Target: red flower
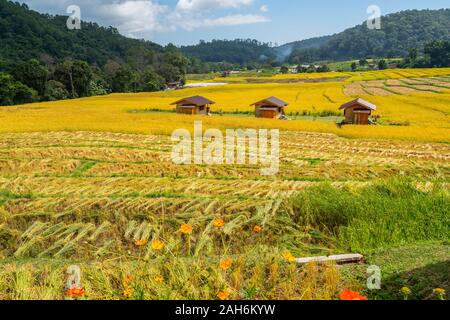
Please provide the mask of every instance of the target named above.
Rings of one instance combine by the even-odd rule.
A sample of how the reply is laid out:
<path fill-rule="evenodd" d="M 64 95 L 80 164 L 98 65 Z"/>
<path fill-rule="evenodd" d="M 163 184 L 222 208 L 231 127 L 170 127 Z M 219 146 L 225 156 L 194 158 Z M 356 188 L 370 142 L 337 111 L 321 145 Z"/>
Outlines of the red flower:
<path fill-rule="evenodd" d="M 340 301 L 341 300 L 368 300 L 368 298 L 359 294 L 359 293 L 346 289 L 339 294 Z"/>

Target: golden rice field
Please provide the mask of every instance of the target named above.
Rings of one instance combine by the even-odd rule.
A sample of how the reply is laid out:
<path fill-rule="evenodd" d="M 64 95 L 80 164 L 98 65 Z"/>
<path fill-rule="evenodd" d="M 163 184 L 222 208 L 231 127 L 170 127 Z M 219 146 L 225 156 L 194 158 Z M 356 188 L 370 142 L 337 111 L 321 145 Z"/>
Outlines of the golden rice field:
<path fill-rule="evenodd" d="M 393 70 L 351 74 L 348 79 L 334 82 L 299 83 L 277 83 L 270 79 L 263 83 L 239 83 L 222 86 L 151 93 L 127 94 L 115 94 L 104 96 L 0 108 L 0 132 L 75 131 L 99 131 L 154 134 L 169 134 L 176 128 L 191 128 L 192 118 L 173 114 L 171 103 L 185 96 L 203 95 L 217 102 L 213 109 L 214 117 L 202 119 L 205 127 L 223 129 L 237 126 L 251 128 L 277 128 L 287 131 L 300 131 L 333 133 L 343 137 L 383 139 L 390 138 L 423 141 L 448 142 L 450 134 L 449 116 L 450 112 L 450 69 L 417 69 L 413 70 Z M 369 100 L 378 106 L 377 114 L 381 116 L 382 123 L 388 125 L 360 127 L 347 126 L 339 129 L 332 123 L 338 121 L 321 122 L 320 118 L 295 121 L 278 122 L 256 119 L 251 116 L 237 118 L 229 113 L 253 111 L 250 104 L 270 95 L 275 95 L 290 103 L 287 113 L 293 115 L 309 112 L 315 114 L 325 111 L 337 113 L 340 105 L 357 96 Z M 281 75 L 276 77 L 298 77 L 304 75 Z M 168 113 L 152 112 L 152 110 L 164 110 Z M 319 74 L 304 76 L 317 77 Z"/>
<path fill-rule="evenodd" d="M 361 74 L 349 74 L 346 80 L 302 83 L 238 83 L 225 86 L 141 94 L 115 94 L 107 96 L 0 108 L 0 299 L 67 299 L 66 283 L 68 266 L 79 265 L 82 272 L 83 299 L 250 299 L 337 299 L 344 289 L 354 290 L 372 299 L 402 299 L 402 286 L 411 287 L 413 299 L 435 299 L 437 287 L 448 291 L 450 221 L 449 208 L 450 152 L 449 135 L 450 91 L 445 84 L 450 81 L 450 69 L 431 70 L 394 70 Z M 169 135 L 176 128 L 192 129 L 194 118 L 171 113 L 169 104 L 182 96 L 201 94 L 218 102 L 214 109 L 224 113 L 201 119 L 205 128 L 280 128 L 280 172 L 274 176 L 260 176 L 261 165 L 176 165 L 171 161 L 172 142 Z M 361 96 L 377 104 L 385 124 L 377 126 L 348 126 L 340 129 L 333 123 L 316 120 L 273 121 L 226 113 L 250 110 L 249 104 L 268 95 L 275 95 L 290 102 L 289 112 L 337 110 L 339 104 L 364 91 Z M 332 264 L 299 266 L 294 257 L 358 252 L 366 255 L 366 264 L 341 268 Z M 380 265 L 384 272 L 382 291 L 370 291 L 365 287 L 366 267 L 372 264 Z M 402 126 L 389 125 L 390 121 L 410 123 Z M 389 92 L 383 95 L 371 87 Z"/>

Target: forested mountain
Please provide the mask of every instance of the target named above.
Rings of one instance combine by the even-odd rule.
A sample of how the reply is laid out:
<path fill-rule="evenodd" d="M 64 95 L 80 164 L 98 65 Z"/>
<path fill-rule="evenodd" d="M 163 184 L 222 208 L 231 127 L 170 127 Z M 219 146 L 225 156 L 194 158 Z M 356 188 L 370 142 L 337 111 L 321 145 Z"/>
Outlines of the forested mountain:
<path fill-rule="evenodd" d="M 286 44 L 278 47 L 273 47 L 268 44 L 262 43 L 255 40 L 214 40 L 210 42 L 201 41 L 198 45 L 181 47 L 182 52 L 189 57 L 194 57 L 207 62 L 225 62 L 239 64 L 243 66 L 254 64 L 267 64 L 275 61 L 279 63 L 287 61 L 293 63 L 304 63 L 327 60 L 342 60 L 357 59 L 369 57 L 379 58 L 394 57 L 406 57 L 412 48 L 423 48 L 425 44 L 435 40 L 450 40 L 450 8 L 440 10 L 408 10 L 382 17 L 381 30 L 369 30 L 366 22 L 344 31 L 330 36 L 318 37 Z"/>
<path fill-rule="evenodd" d="M 450 9 L 444 9 L 440 10 L 410 10 L 384 16 L 381 21 L 381 30 L 370 30 L 367 26 L 366 22 L 325 39 L 327 41 L 318 48 L 311 46 L 307 48 L 302 47 L 302 42 L 292 43 L 293 51 L 288 60 L 293 63 L 304 62 L 309 62 L 321 60 L 343 60 L 356 59 L 373 56 L 378 58 L 395 57 L 403 57 L 407 56 L 410 50 L 416 48 L 423 48 L 425 44 L 435 40 L 450 40 Z M 319 42 L 324 38 L 318 38 Z"/>
<path fill-rule="evenodd" d="M 125 62 L 128 50 L 139 48 L 160 52 L 164 49 L 155 43 L 127 38 L 119 34 L 117 30 L 111 27 L 107 28 L 101 27 L 95 23 L 82 22 L 81 30 L 68 30 L 66 26 L 67 16 L 54 16 L 42 14 L 29 10 L 25 4 L 20 5 L 4 0 L 0 0 L 0 37 L 1 41 L 0 56 L 4 59 L 11 61 L 22 61 L 38 57 L 45 54 L 55 59 L 70 58 L 86 61 L 90 64 L 102 66 L 110 59 L 119 62 Z"/>
<path fill-rule="evenodd" d="M 68 18 L 64 16 L 54 16 L 33 11 L 25 5 L 5 0 L 0 1 L 0 105 L 21 103 L 31 101 L 52 100 L 102 94 L 111 92 L 148 91 L 161 90 L 168 82 L 183 81 L 189 62 L 175 46 L 171 45 L 164 47 L 148 41 L 125 38 L 114 28 L 101 27 L 95 23 L 82 22 L 80 30 L 69 30 L 66 23 Z"/>
<path fill-rule="evenodd" d="M 317 49 L 326 44 L 333 36 L 324 36 L 322 37 L 317 37 L 290 43 L 274 48 L 276 53 L 279 60 L 284 60 L 290 56 L 294 51 L 309 49 Z"/>
<path fill-rule="evenodd" d="M 213 40 L 210 42 L 200 41 L 200 44 L 189 46 L 183 46 L 180 48 L 183 53 L 188 56 L 197 58 L 204 62 L 226 62 L 236 64 L 245 65 L 253 63 L 260 63 L 271 59 L 275 59 L 276 55 L 270 43 L 262 43 L 256 40 L 246 39 L 236 39 L 234 40 Z"/>

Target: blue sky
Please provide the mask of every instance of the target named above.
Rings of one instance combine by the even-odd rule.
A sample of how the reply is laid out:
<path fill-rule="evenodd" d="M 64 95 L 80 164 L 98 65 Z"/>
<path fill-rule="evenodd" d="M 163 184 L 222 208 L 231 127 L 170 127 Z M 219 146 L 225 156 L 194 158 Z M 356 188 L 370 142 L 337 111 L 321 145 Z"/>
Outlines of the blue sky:
<path fill-rule="evenodd" d="M 80 7 L 82 20 L 95 21 L 102 25 L 116 27 L 126 36 L 142 38 L 164 44 L 171 42 L 177 45 L 194 44 L 201 40 L 247 38 L 280 44 L 312 37 L 332 34 L 361 23 L 368 18 L 367 9 L 370 5 L 378 5 L 382 15 L 408 9 L 437 9 L 450 7 L 449 0 L 339 0 L 317 0 L 313 1 L 295 0 L 24 0 L 30 7 L 38 11 L 56 14 L 65 14 L 68 6 L 74 4 Z"/>

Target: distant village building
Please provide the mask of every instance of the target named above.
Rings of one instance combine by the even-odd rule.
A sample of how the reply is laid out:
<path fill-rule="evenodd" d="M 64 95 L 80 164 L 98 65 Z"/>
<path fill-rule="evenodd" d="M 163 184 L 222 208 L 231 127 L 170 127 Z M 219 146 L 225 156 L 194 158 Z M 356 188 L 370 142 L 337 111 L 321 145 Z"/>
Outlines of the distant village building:
<path fill-rule="evenodd" d="M 344 114 L 345 118 L 344 123 L 346 124 L 365 125 L 369 125 L 369 118 L 372 113 L 372 111 L 376 111 L 376 107 L 375 105 L 360 98 L 357 99 L 342 105 L 339 110 L 344 110 Z"/>
<path fill-rule="evenodd" d="M 197 115 L 210 115 L 210 106 L 216 103 L 202 96 L 194 96 L 192 97 L 185 98 L 170 104 L 172 105 L 176 105 L 176 111 L 178 114 Z"/>
<path fill-rule="evenodd" d="M 166 88 L 166 89 L 171 90 L 182 89 L 183 87 L 183 85 L 181 81 L 177 81 L 175 82 L 171 82 L 167 83 Z"/>
<path fill-rule="evenodd" d="M 395 62 L 391 62 L 389 63 L 388 64 L 388 69 L 394 69 L 398 68 L 398 64 Z"/>
<path fill-rule="evenodd" d="M 282 100 L 275 97 L 269 97 L 269 98 L 259 101 L 250 106 L 255 106 L 255 114 L 257 118 L 261 118 L 280 119 L 285 118 L 285 107 L 288 106 L 288 103 Z"/>
<path fill-rule="evenodd" d="M 298 67 L 299 66 L 292 66 L 290 67 L 289 68 L 289 73 L 293 74 L 291 73 L 297 73 Z"/>

